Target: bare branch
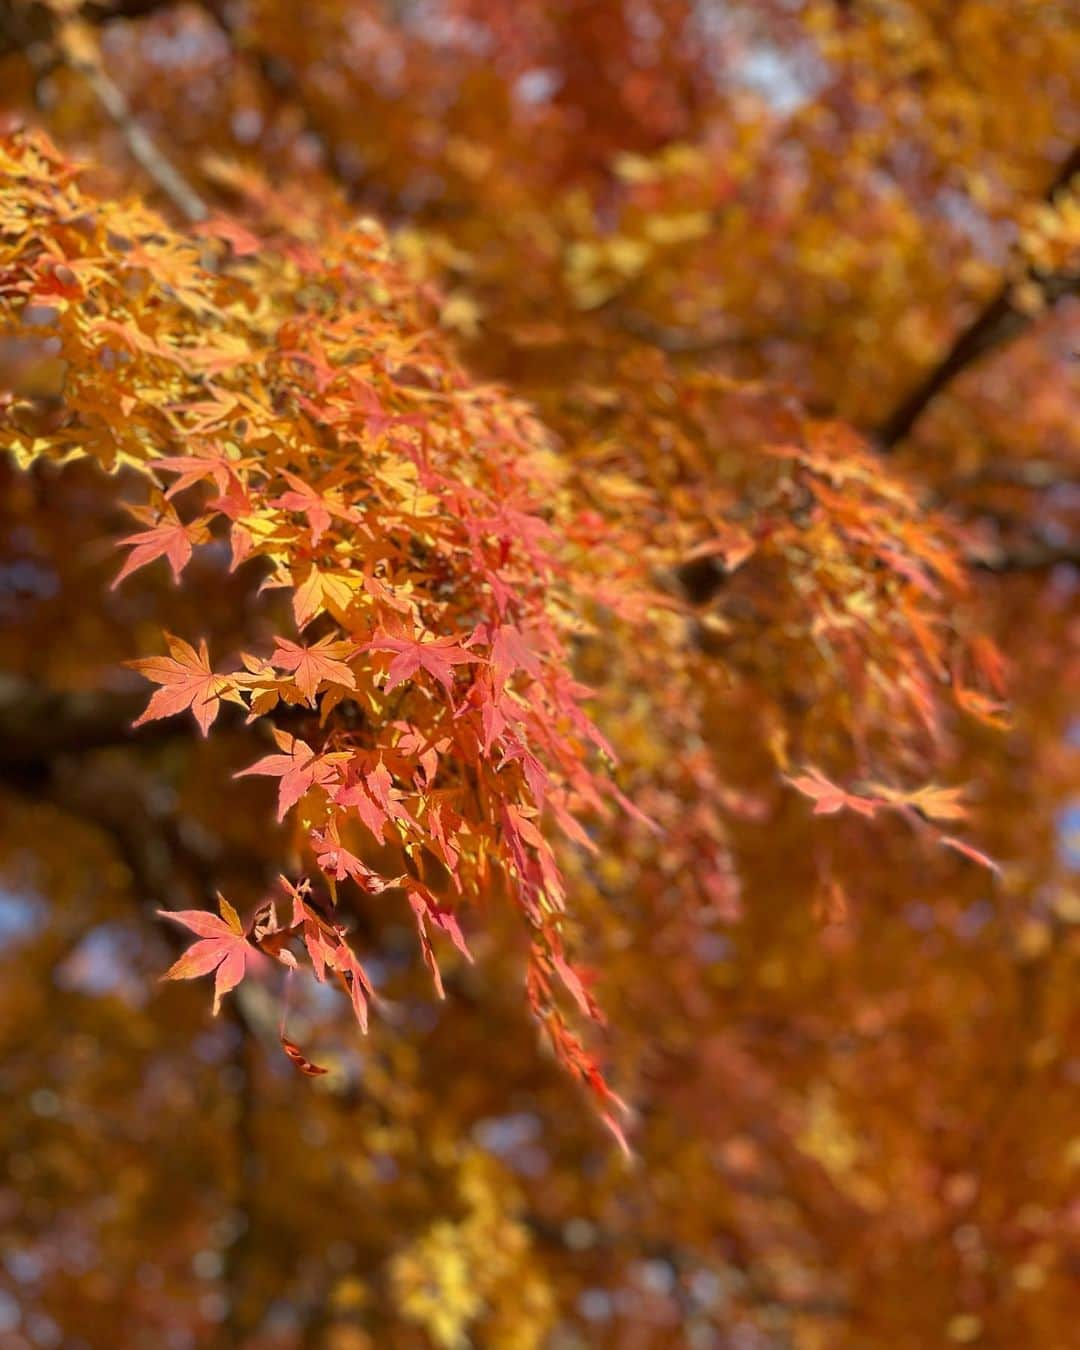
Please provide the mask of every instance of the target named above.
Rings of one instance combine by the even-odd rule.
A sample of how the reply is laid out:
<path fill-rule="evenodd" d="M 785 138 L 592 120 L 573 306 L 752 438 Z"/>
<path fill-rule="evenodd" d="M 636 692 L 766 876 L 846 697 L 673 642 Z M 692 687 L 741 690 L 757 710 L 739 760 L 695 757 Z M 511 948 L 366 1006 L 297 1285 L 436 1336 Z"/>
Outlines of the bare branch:
<path fill-rule="evenodd" d="M 58 755 L 80 753 L 117 744 L 141 743 L 164 738 L 155 735 L 152 727 L 150 737 L 132 732 L 131 725 L 145 704 L 143 693 L 127 695 L 96 691 L 61 691 L 7 674 L 0 674 L 0 769 L 48 762 Z M 168 728 L 173 736 L 191 735 L 187 727 Z"/>
<path fill-rule="evenodd" d="M 960 334 L 942 359 L 884 421 L 877 431 L 877 441 L 882 450 L 889 451 L 909 435 L 928 405 L 965 370 L 989 352 L 1010 342 L 1030 325 L 1032 316 L 1014 305 L 1014 284 L 1006 282 Z M 1080 291 L 1080 274 L 1042 277 L 1031 271 L 1027 279 L 1039 288 L 1047 306 L 1052 306 L 1069 294 Z M 1080 170 L 1080 145 L 1073 150 L 1044 194 L 1046 200 L 1051 200 Z"/>
<path fill-rule="evenodd" d="M 1080 544 L 1072 540 L 1066 543 L 1034 542 L 1014 547 L 1003 548 L 995 552 L 969 559 L 970 565 L 977 569 L 999 574 L 1029 571 L 1039 571 L 1061 565 L 1069 565 L 1080 569 Z"/>
<path fill-rule="evenodd" d="M 192 223 L 198 223 L 210 216 L 207 205 L 185 178 L 163 155 L 145 129 L 137 122 L 122 91 L 104 70 L 96 43 L 86 25 L 74 20 L 61 25 L 57 35 L 57 46 L 65 63 L 84 77 L 107 115 L 121 131 L 132 156 L 185 218 Z"/>

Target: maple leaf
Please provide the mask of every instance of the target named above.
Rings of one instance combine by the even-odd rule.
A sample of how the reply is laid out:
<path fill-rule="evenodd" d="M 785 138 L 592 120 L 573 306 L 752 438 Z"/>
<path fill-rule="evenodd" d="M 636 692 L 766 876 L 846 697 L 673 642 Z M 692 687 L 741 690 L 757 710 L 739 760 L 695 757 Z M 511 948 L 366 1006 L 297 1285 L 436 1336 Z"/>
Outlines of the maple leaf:
<path fill-rule="evenodd" d="M 293 900 L 293 928 L 301 932 L 317 981 L 325 981 L 327 969 L 335 972 L 350 1000 L 360 1028 L 366 1035 L 368 1028 L 368 1004 L 375 1000 L 375 992 L 367 975 L 349 944 L 343 927 L 326 922 L 304 898 L 311 891 L 307 881 L 295 888 L 282 878 Z"/>
<path fill-rule="evenodd" d="M 310 836 L 320 868 L 329 880 L 338 882 L 350 876 L 361 889 L 369 893 L 377 893 L 404 883 L 404 876 L 386 877 L 371 868 L 353 853 L 342 845 L 338 833 L 336 821 L 332 819 L 324 830 L 312 830 Z"/>
<path fill-rule="evenodd" d="M 537 980 L 538 969 L 534 952 L 528 982 L 529 1001 L 547 1033 L 557 1058 L 570 1073 L 580 1079 L 596 1099 L 601 1120 L 616 1140 L 625 1155 L 629 1157 L 631 1153 L 627 1139 L 616 1115 L 629 1116 L 629 1106 L 608 1084 L 599 1066 L 568 1026 L 559 1011 L 547 1004 L 544 997 L 549 983 L 543 975 Z"/>
<path fill-rule="evenodd" d="M 357 782 L 334 794 L 334 800 L 339 805 L 352 808 L 362 823 L 377 840 L 382 840 L 389 818 L 385 810 L 373 798 L 363 783 Z"/>
<path fill-rule="evenodd" d="M 183 639 L 165 633 L 171 656 L 145 658 L 126 662 L 127 665 L 163 687 L 154 692 L 146 709 L 131 725 L 138 727 L 150 721 L 171 716 L 190 707 L 204 738 L 218 714 L 223 691 L 227 686 L 227 680 L 211 671 L 206 641 L 200 640 L 198 652 Z"/>
<path fill-rule="evenodd" d="M 226 217 L 214 216 L 195 225 L 195 233 L 228 243 L 234 255 L 239 258 L 247 257 L 256 254 L 262 246 L 260 239 L 239 223 Z"/>
<path fill-rule="evenodd" d="M 416 823 L 401 804 L 402 792 L 394 787 L 391 775 L 380 760 L 366 769 L 354 761 L 352 768 L 358 771 L 357 781 L 348 783 L 333 796 L 337 804 L 353 808 L 361 821 L 376 839 L 383 839 L 386 825 L 392 820 L 403 821 L 415 827 Z"/>
<path fill-rule="evenodd" d="M 741 527 L 723 523 L 714 535 L 686 553 L 684 561 L 689 562 L 714 558 L 719 559 L 726 573 L 733 573 L 755 552 L 757 545 L 753 537 Z"/>
<path fill-rule="evenodd" d="M 478 661 L 478 657 L 462 648 L 459 641 L 452 637 L 440 638 L 408 635 L 403 631 L 397 634 L 381 628 L 366 646 L 366 650 L 394 653 L 394 660 L 390 663 L 385 691 L 390 691 L 398 684 L 424 670 L 440 682 L 448 694 L 452 691 L 454 665 Z"/>
<path fill-rule="evenodd" d="M 335 784 L 339 778 L 339 765 L 351 758 L 348 753 L 341 752 L 319 755 L 305 741 L 274 728 L 274 739 L 282 753 L 267 756 L 233 776 L 238 778 L 253 775 L 280 776 L 277 819 L 281 821 L 289 809 L 314 785 L 325 787 Z"/>
<path fill-rule="evenodd" d="M 158 910 L 160 915 L 186 927 L 200 937 L 174 964 L 164 975 L 162 979 L 189 979 L 215 972 L 213 1014 L 218 1014 L 222 997 L 241 982 L 246 972 L 247 963 L 254 951 L 248 942 L 238 915 L 233 907 L 219 893 L 218 900 L 221 917 L 202 910 L 179 911 Z"/>
<path fill-rule="evenodd" d="M 154 526 L 120 541 L 119 546 L 131 546 L 132 550 L 112 584 L 113 590 L 128 576 L 159 557 L 166 557 L 170 565 L 174 580 L 178 582 L 182 571 L 192 556 L 193 544 L 203 542 L 208 536 L 205 520 L 200 518 L 185 525 L 171 510 Z"/>
<path fill-rule="evenodd" d="M 271 505 L 307 515 L 312 533 L 312 544 L 318 544 L 323 535 L 330 527 L 332 516 L 355 522 L 358 518 L 356 512 L 344 505 L 337 495 L 321 492 L 290 471 L 282 469 L 282 475 L 290 485 L 290 490 L 271 500 Z"/>
<path fill-rule="evenodd" d="M 815 802 L 814 815 L 832 814 L 846 808 L 868 817 L 874 817 L 879 803 L 851 793 L 831 782 L 817 768 L 809 767 L 805 774 L 787 778 L 788 782 Z"/>
<path fill-rule="evenodd" d="M 451 912 L 440 905 L 426 888 L 410 879 L 407 884 L 409 902 L 416 921 L 418 935 L 424 960 L 430 972 L 437 995 L 441 999 L 446 997 L 439 969 L 427 928 L 428 922 L 432 923 L 447 935 L 460 953 L 471 963 L 473 959 L 456 918 Z"/>
<path fill-rule="evenodd" d="M 374 990 L 363 968 L 339 930 L 338 935 L 339 940 L 335 956 L 335 962 L 340 982 L 348 995 L 360 1029 L 365 1035 L 368 1030 L 368 1006 L 375 998 Z"/>
<path fill-rule="evenodd" d="M 287 945 L 292 930 L 280 926 L 273 899 L 268 897 L 259 907 L 253 916 L 250 930 L 255 944 L 260 950 L 291 970 L 296 968 L 297 964 L 296 958 Z"/>
<path fill-rule="evenodd" d="M 978 635 L 971 642 L 971 655 L 977 669 L 996 694 L 1000 696 L 1004 695 L 1007 683 L 1008 664 L 1004 655 L 991 639 L 983 635 Z"/>
<path fill-rule="evenodd" d="M 595 1020 L 603 1020 L 598 1005 L 586 988 L 578 971 L 572 966 L 558 946 L 553 946 L 551 953 L 552 963 L 563 984 L 572 996 L 583 1014 Z"/>
<path fill-rule="evenodd" d="M 1011 728 L 1011 720 L 1008 705 L 971 688 L 960 686 L 955 689 L 955 698 L 960 707 L 977 719 L 992 727 L 1004 730 Z"/>
<path fill-rule="evenodd" d="M 201 454 L 170 457 L 160 457 L 154 460 L 154 468 L 176 473 L 178 477 L 172 482 L 165 493 L 166 499 L 170 499 L 186 488 L 208 479 L 213 480 L 222 497 L 238 484 L 236 473 L 238 461 L 230 460 L 223 450 L 211 450 Z"/>
<path fill-rule="evenodd" d="M 516 669 L 522 669 L 534 679 L 540 679 L 542 669 L 539 655 L 529 641 L 528 636 L 515 626 L 504 623 L 496 629 L 491 645 L 492 680 L 495 688 L 500 689 Z"/>
<path fill-rule="evenodd" d="M 299 1071 L 306 1076 L 321 1076 L 329 1073 L 328 1069 L 313 1062 L 307 1058 L 298 1045 L 281 1033 L 279 1040 L 285 1054 Z"/>
<path fill-rule="evenodd" d="M 967 818 L 968 810 L 963 802 L 963 789 L 942 787 L 931 784 L 907 792 L 876 783 L 869 785 L 874 794 L 884 802 L 899 807 L 913 808 L 929 819 L 944 820 L 961 820 Z"/>
<path fill-rule="evenodd" d="M 308 648 L 281 637 L 277 637 L 271 660 L 276 667 L 293 673 L 295 685 L 313 707 L 315 703 L 315 693 L 322 682 L 342 685 L 350 689 L 356 689 L 355 675 L 342 659 L 353 653 L 353 644 L 327 637 Z"/>
<path fill-rule="evenodd" d="M 294 615 L 299 629 L 303 629 L 315 616 L 329 608 L 338 616 L 348 609 L 356 593 L 363 585 L 363 578 L 358 575 L 341 572 L 324 572 L 312 564 L 304 580 L 295 587 L 293 602 Z"/>

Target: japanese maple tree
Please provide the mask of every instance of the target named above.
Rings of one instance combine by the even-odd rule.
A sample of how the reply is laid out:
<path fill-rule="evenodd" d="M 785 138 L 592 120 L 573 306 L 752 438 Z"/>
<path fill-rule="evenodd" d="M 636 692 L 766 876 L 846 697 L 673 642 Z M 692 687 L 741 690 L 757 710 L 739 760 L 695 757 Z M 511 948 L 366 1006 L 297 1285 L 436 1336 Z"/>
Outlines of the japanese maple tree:
<path fill-rule="evenodd" d="M 9 1113 L 0 1329 L 14 1345 L 131 1345 L 528 1347 L 1062 1345 L 1071 1335 L 1069 1241 L 1075 1239 L 1076 920 L 1077 344 L 1080 339 L 1080 31 L 1068 2 L 943 4 L 935 0 L 540 0 L 533 5 L 357 0 L 5 0 L 0 6 L 0 426 L 3 539 L 0 567 L 0 948 Z"/>

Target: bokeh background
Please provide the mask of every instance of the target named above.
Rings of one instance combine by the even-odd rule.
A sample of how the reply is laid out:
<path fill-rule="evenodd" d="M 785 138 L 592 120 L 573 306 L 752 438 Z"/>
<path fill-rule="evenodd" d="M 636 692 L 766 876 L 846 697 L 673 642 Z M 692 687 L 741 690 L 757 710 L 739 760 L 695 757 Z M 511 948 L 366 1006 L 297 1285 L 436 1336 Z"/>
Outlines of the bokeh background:
<path fill-rule="evenodd" d="M 1005 661 L 982 649 L 984 674 L 1008 687 L 1009 714 L 949 718 L 934 742 L 939 780 L 971 786 L 968 837 L 1001 871 L 916 842 L 902 819 L 816 818 L 779 769 L 844 760 L 852 671 L 824 660 L 808 597 L 831 578 L 816 566 L 724 586 L 684 573 L 690 606 L 633 659 L 598 641 L 579 655 L 602 724 L 629 758 L 625 790 L 666 826 L 660 843 L 613 827 L 598 861 L 569 860 L 579 940 L 610 1021 L 602 1053 L 633 1114 L 629 1164 L 542 1048 L 521 996 L 521 958 L 509 919 L 492 913 L 435 1004 L 405 913 L 387 904 L 350 915 L 388 1010 L 361 1042 L 334 996 L 310 982 L 296 989 L 292 1019 L 332 1074 L 307 1083 L 276 1050 L 276 1000 L 258 979 L 214 1021 L 204 986 L 159 983 L 177 948 L 153 909 L 205 906 L 217 889 L 250 908 L 292 858 L 266 782 L 230 778 L 265 747 L 235 719 L 205 742 L 179 722 L 128 732 L 146 689 L 122 661 L 159 649 L 161 629 L 237 651 L 274 632 L 282 606 L 212 549 L 198 553 L 178 589 L 161 563 L 111 591 L 128 487 L 81 464 L 0 469 L 0 1345 L 6 1347 L 418 1347 L 819 1350 L 960 1346 L 1062 1350 L 1076 1334 L 1080 1147 L 1077 969 L 1080 865 L 1078 215 L 1066 188 L 1080 142 L 1080 10 L 1068 0 L 281 0 L 104 0 L 77 8 L 127 114 L 216 211 L 271 190 L 301 218 L 312 201 L 385 220 L 418 286 L 436 282 L 438 320 L 473 372 L 533 401 L 583 485 L 615 499 L 650 548 L 689 542 L 702 494 L 737 517 L 765 442 L 802 410 L 856 427 L 920 505 L 963 527 L 972 580 L 953 622 L 997 641 Z M 5 120 L 44 127 L 103 195 L 142 194 L 175 220 L 176 206 L 139 164 L 93 81 L 63 57 L 50 7 L 0 3 L 0 100 Z M 919 758 L 881 711 L 868 736 L 904 767 Z M 985 347 L 941 368 L 987 314 Z"/>

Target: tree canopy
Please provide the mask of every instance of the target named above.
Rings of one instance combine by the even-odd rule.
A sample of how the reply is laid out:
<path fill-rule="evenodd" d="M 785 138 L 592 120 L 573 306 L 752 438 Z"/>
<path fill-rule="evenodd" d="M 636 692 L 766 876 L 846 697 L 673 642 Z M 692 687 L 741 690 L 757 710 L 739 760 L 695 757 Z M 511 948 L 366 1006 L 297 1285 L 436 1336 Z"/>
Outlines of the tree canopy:
<path fill-rule="evenodd" d="M 617 1350 L 1064 1345 L 1074 1308 L 1080 784 L 1077 759 L 1080 262 L 1080 26 L 1071 0 L 535 0 L 318 0 L 2 0 L 0 11 L 0 956 L 4 1082 L 0 1333 L 19 1347 L 163 1346 Z"/>

